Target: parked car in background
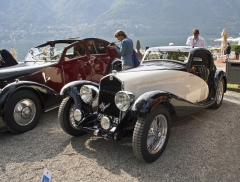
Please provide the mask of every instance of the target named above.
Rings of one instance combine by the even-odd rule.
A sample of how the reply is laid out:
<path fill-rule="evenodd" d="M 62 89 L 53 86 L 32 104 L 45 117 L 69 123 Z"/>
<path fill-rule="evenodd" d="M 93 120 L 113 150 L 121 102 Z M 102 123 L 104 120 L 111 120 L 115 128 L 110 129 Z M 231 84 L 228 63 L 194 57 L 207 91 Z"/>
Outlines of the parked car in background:
<path fill-rule="evenodd" d="M 133 150 L 137 158 L 148 163 L 152 162 L 159 158 L 166 146 L 170 135 L 171 121 L 171 114 L 175 113 L 178 116 L 184 116 L 192 114 L 209 107 L 216 109 L 220 107 L 222 102 L 227 82 L 225 72 L 216 68 L 212 55 L 206 48 L 195 48 L 183 46 L 168 46 L 166 47 L 153 47 L 148 49 L 145 54 L 139 67 L 119 72 L 115 71 L 101 79 L 100 84 L 88 81 L 76 81 L 68 84 L 63 87 L 60 94 L 66 96 L 59 108 L 58 118 L 60 125 L 65 132 L 74 136 L 79 136 L 89 132 L 95 135 L 120 140 L 124 137 L 132 136 L 132 142 Z"/>
<path fill-rule="evenodd" d="M 37 124 L 42 113 L 58 107 L 62 100 L 59 96 L 59 92 L 64 85 L 75 80 L 87 80 L 98 83 L 102 77 L 121 66 L 121 61 L 119 56 L 115 50 L 108 49 L 109 42 L 105 40 L 94 38 L 88 38 L 86 39 L 71 39 L 50 41 L 30 49 L 27 54 L 24 61 L 16 65 L 0 69 L 0 130 L 4 130 L 7 129 L 15 133 L 22 133 L 34 128 Z M 6 56 L 5 62 L 8 61 Z"/>

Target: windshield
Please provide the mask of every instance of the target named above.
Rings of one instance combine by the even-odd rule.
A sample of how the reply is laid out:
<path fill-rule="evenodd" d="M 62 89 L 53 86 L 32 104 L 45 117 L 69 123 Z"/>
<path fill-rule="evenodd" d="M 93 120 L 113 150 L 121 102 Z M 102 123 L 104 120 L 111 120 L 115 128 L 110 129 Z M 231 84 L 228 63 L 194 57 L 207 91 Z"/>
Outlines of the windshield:
<path fill-rule="evenodd" d="M 41 64 L 47 62 L 58 62 L 61 57 L 63 51 L 65 47 L 69 45 L 69 44 L 64 43 L 61 43 L 57 44 L 53 45 L 55 46 L 47 45 L 43 47 L 31 48 L 28 52 L 24 60 L 25 63 L 33 64 L 37 63 Z"/>
<path fill-rule="evenodd" d="M 189 52 L 182 52 L 179 50 L 175 51 L 169 50 L 151 50 L 151 49 L 146 51 L 143 58 L 142 63 L 144 63 L 152 61 L 166 61 L 179 63 L 184 64 L 186 64 L 188 61 Z"/>

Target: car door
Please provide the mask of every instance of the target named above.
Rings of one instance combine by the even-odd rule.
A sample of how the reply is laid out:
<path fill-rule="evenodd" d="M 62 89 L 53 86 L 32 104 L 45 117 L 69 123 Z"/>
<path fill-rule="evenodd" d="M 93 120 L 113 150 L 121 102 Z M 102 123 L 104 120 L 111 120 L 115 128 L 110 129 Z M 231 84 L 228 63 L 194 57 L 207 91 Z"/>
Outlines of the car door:
<path fill-rule="evenodd" d="M 80 80 L 92 80 L 92 71 L 91 66 L 89 62 L 89 57 L 87 56 L 85 43 L 82 41 L 73 45 L 66 47 L 63 53 L 62 60 L 61 59 L 62 63 L 63 75 L 65 83 L 66 84 L 73 81 Z"/>
<path fill-rule="evenodd" d="M 104 43 L 99 40 L 90 40 L 87 42 L 90 55 L 90 62 L 92 70 L 92 81 L 93 81 L 98 83 L 103 76 L 106 75 L 106 70 L 108 63 L 109 65 L 110 58 L 107 53 L 106 46 Z"/>
<path fill-rule="evenodd" d="M 61 89 L 64 85 L 64 80 L 62 68 L 60 64 L 56 64 L 56 65 L 44 68 L 42 74 L 43 79 L 45 84 L 46 85 L 51 88 L 58 92 L 59 93 Z"/>
<path fill-rule="evenodd" d="M 97 40 L 99 41 L 95 41 L 95 45 L 97 52 L 97 53 L 100 57 L 101 58 L 102 68 L 100 68 L 100 70 L 99 74 L 101 74 L 103 76 L 107 74 L 108 74 L 108 70 L 107 70 L 109 63 L 110 65 L 111 59 L 110 61 L 110 56 L 107 51 L 107 47 L 108 43 L 103 41 Z"/>
<path fill-rule="evenodd" d="M 192 74 L 190 73 L 188 77 L 188 81 L 186 85 L 186 100 L 187 100 L 193 103 L 200 102 L 206 99 L 209 93 L 209 91 L 207 83 L 201 78 L 194 74 Z"/>
<path fill-rule="evenodd" d="M 188 81 L 186 85 L 186 99 L 189 101 L 194 103 L 203 101 L 204 100 L 208 97 L 209 94 L 208 79 L 210 71 L 209 70 L 210 64 L 208 58 L 209 60 L 209 56 L 205 53 L 201 52 L 199 53 L 195 53 L 195 54 L 191 63 L 191 66 L 188 72 L 189 72 Z"/>

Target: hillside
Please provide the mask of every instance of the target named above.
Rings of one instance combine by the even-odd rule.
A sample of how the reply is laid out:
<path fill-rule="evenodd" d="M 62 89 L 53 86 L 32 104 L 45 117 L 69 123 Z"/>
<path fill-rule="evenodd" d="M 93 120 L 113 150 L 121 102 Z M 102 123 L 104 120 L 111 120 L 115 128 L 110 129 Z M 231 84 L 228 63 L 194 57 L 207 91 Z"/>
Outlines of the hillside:
<path fill-rule="evenodd" d="M 0 5 L 0 40 L 5 41 L 12 38 L 21 39 L 57 38 L 78 36 L 83 37 L 90 37 L 95 36 L 99 37 L 112 35 L 118 29 L 122 29 L 132 36 L 154 36 L 158 35 L 163 36 L 183 35 L 185 36 L 190 34 L 192 29 L 196 27 L 200 29 L 202 35 L 219 35 L 223 28 L 226 28 L 229 34 L 238 35 L 240 31 L 240 0 L 223 0 L 219 1 L 215 0 L 204 0 L 200 1 L 192 0 L 185 0 L 181 1 L 177 0 L 154 0 L 150 1 L 136 0 L 70 0 L 14 0 L 1 0 Z M 18 32 L 22 30 L 22 35 Z"/>

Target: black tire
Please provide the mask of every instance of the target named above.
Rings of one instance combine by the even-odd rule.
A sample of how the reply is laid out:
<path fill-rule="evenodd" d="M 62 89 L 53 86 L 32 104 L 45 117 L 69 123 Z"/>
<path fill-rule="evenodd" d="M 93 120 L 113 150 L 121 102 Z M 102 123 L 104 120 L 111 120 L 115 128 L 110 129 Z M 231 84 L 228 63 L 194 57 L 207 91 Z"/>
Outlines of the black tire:
<path fill-rule="evenodd" d="M 41 104 L 39 98 L 33 92 L 26 90 L 22 90 L 13 94 L 9 99 L 4 108 L 4 117 L 3 117 L 7 127 L 11 132 L 16 133 L 23 133 L 32 129 L 35 128 L 39 121 L 42 112 L 41 108 Z"/>
<path fill-rule="evenodd" d="M 167 144 L 170 135 L 171 125 L 171 120 L 170 115 L 168 111 L 164 106 L 160 105 L 157 105 L 150 113 L 150 114 L 142 118 L 139 118 L 136 123 L 133 134 L 132 142 L 133 150 L 135 155 L 138 159 L 143 161 L 149 163 L 153 162 L 159 158 L 163 152 Z M 162 136 L 160 138 L 157 143 L 153 143 L 154 147 L 155 150 L 150 151 L 150 149 L 148 149 L 148 137 L 150 133 L 150 129 L 154 135 L 151 138 L 152 139 L 156 138 L 161 132 Z M 154 132 L 154 128 L 153 124 L 154 122 L 159 124 L 160 121 L 161 127 L 161 128 Z M 152 126 L 152 129 L 150 128 Z M 157 144 L 156 146 L 154 145 Z M 150 140 L 150 136 L 149 139 Z"/>
<path fill-rule="evenodd" d="M 218 109 L 221 105 L 223 100 L 224 92 L 225 82 L 223 78 L 221 78 L 218 83 L 216 93 L 215 100 L 214 104 L 209 107 L 212 109 Z"/>
<path fill-rule="evenodd" d="M 59 106 L 58 116 L 58 120 L 62 129 L 68 134 L 74 136 L 80 136 L 86 134 L 86 132 L 82 130 L 75 127 L 74 126 L 71 122 L 70 119 L 70 115 L 71 109 L 74 109 L 75 107 L 75 105 L 73 99 L 70 97 L 66 97 L 61 103 L 60 108 Z"/>

